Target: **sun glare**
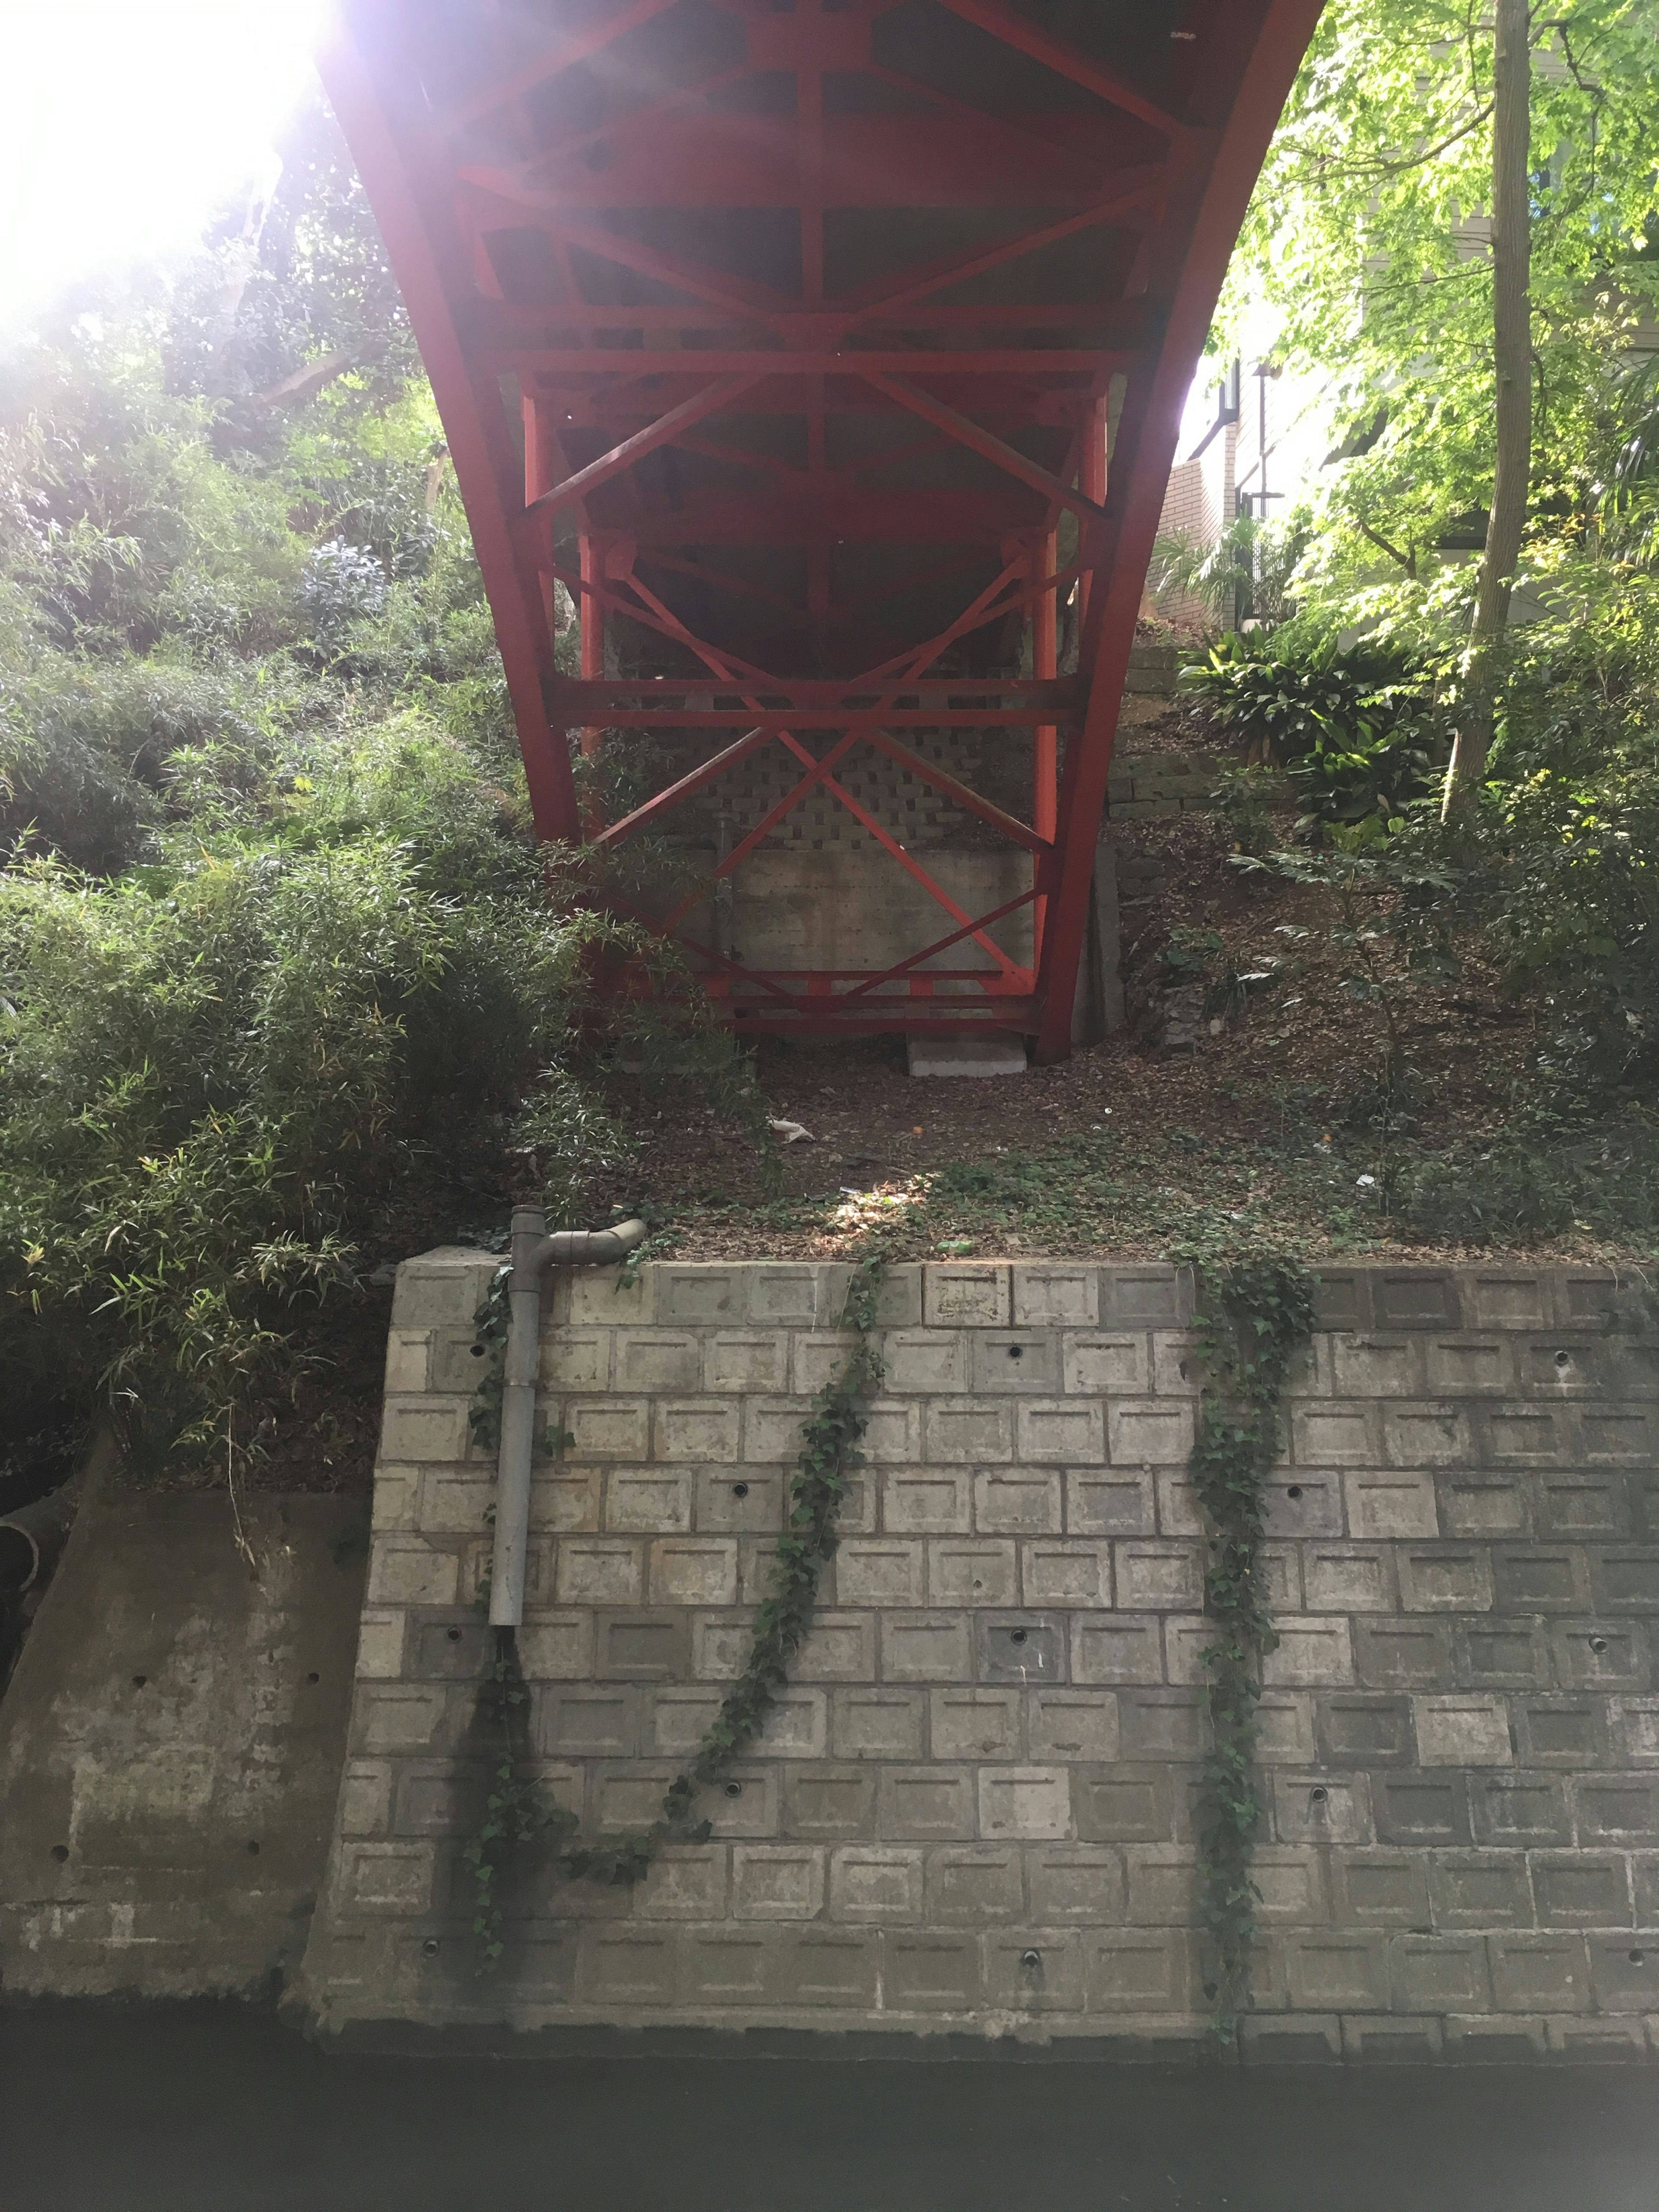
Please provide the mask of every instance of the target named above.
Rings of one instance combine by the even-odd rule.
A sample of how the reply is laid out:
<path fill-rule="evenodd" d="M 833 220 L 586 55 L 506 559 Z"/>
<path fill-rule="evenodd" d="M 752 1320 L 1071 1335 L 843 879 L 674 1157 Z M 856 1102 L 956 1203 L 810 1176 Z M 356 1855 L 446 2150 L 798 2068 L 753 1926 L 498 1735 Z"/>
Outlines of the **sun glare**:
<path fill-rule="evenodd" d="M 214 210 L 246 182 L 272 172 L 274 136 L 313 78 L 312 54 L 326 0 L 0 0 L 9 111 L 0 135 L 0 328 L 14 327 L 67 286 L 131 261 L 167 255 L 187 245 Z"/>

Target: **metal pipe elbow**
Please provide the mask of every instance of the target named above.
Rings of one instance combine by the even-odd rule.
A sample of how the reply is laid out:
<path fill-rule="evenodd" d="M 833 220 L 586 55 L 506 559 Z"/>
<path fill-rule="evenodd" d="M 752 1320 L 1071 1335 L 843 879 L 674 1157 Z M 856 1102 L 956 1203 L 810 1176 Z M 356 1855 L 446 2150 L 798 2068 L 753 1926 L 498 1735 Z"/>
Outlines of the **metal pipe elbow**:
<path fill-rule="evenodd" d="M 637 1248 L 647 1233 L 645 1222 L 635 1218 L 605 1231 L 561 1231 L 546 1235 L 538 1241 L 532 1262 L 536 1272 L 548 1265 L 605 1265 L 619 1261 Z"/>

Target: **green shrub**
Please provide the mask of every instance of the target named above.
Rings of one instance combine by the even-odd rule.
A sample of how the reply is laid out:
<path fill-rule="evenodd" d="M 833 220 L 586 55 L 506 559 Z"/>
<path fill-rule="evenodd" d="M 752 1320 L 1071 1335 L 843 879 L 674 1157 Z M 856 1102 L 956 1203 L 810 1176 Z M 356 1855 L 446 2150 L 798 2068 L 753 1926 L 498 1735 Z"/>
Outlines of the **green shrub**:
<path fill-rule="evenodd" d="M 1465 1141 L 1443 1152 L 1404 1157 L 1389 1179 L 1385 1204 L 1392 1226 L 1421 1243 L 1523 1248 L 1580 1228 L 1627 1244 L 1659 1234 L 1659 1145 L 1650 1129 L 1638 1127 L 1577 1139 L 1511 1137 L 1496 1143 Z"/>
<path fill-rule="evenodd" d="M 0 1368 L 103 1396 L 141 1457 L 174 1443 L 246 1439 L 292 1376 L 295 1315 L 352 1283 L 367 1241 L 430 1235 L 432 1194 L 487 1181 L 524 1127 L 547 1188 L 567 1200 L 629 1157 L 627 1132 L 602 1103 L 599 1064 L 584 1050 L 596 956 L 641 945 L 592 914 L 559 917 L 535 896 L 469 905 L 423 887 L 417 855 L 390 837 L 366 836 L 352 845 L 199 854 L 191 865 L 154 865 L 106 887 L 52 861 L 0 875 Z M 723 1036 L 708 1038 L 706 1073 L 743 1081 Z"/>
<path fill-rule="evenodd" d="M 1230 633 L 1212 647 L 1203 661 L 1182 670 L 1182 684 L 1206 702 L 1253 765 L 1285 769 L 1307 807 L 1309 823 L 1354 823 L 1369 816 L 1395 818 L 1431 787 L 1443 749 L 1429 684 L 1405 657 L 1378 647 L 1319 645 L 1289 659 L 1273 638 Z"/>
<path fill-rule="evenodd" d="M 0 362 L 0 1404 L 112 1407 L 132 1450 L 245 1449 L 306 1378 L 304 1361 L 351 1338 L 351 1317 L 331 1310 L 371 1262 L 454 1233 L 457 1219 L 501 1222 L 517 1193 L 538 1187 L 563 1218 L 580 1221 L 627 1188 L 635 1103 L 700 1098 L 763 1136 L 750 1071 L 672 954 L 594 910 L 595 868 L 537 848 L 492 624 L 439 424 L 343 141 L 315 114 L 300 124 L 250 271 L 213 247 L 167 283 L 139 276 L 92 315 L 84 299 Z M 320 355 L 352 363 L 303 404 L 273 404 L 270 388 Z M 613 866 L 617 881 L 655 862 L 643 846 Z"/>
<path fill-rule="evenodd" d="M 1547 1065 L 1555 1075 L 1600 1084 L 1650 1084 L 1659 1064 L 1659 763 L 1582 781 L 1542 769 L 1515 790 L 1492 792 L 1478 848 L 1484 865 L 1474 890 L 1487 942 L 1502 963 L 1509 990 L 1538 1002 L 1547 1036 Z"/>
<path fill-rule="evenodd" d="M 0 672 L 0 842 L 57 854 L 85 869 L 106 874 L 152 853 L 175 763 L 198 751 L 245 762 L 259 744 L 259 734 L 241 709 L 231 683 L 188 665 L 127 654 L 101 659 L 49 652 Z"/>
<path fill-rule="evenodd" d="M 530 893 L 542 883 L 542 864 L 533 843 L 520 831 L 521 775 L 516 757 L 500 779 L 473 748 L 455 741 L 420 708 L 407 707 L 364 726 L 301 731 L 280 750 L 254 837 L 279 834 L 284 844 L 303 850 L 350 844 L 365 836 L 394 839 L 405 845 L 417 882 L 430 894 L 468 900 Z"/>

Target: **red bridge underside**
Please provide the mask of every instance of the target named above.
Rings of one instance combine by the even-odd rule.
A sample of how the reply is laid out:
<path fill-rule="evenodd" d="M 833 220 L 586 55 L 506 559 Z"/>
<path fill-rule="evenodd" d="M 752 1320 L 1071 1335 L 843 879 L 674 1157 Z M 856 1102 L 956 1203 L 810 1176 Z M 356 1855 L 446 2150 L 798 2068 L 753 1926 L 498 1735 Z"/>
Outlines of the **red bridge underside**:
<path fill-rule="evenodd" d="M 1180 415 L 1243 210 L 1321 0 L 349 0 L 324 73 L 384 233 L 440 406 L 489 597 L 540 836 L 588 847 L 596 893 L 674 939 L 730 1016 L 752 1030 L 1023 1034 L 1050 1060 L 1067 1052 L 1115 718 Z M 925 895 L 910 908 L 936 918 L 900 958 L 852 972 L 746 966 L 708 921 L 729 879 L 805 806 L 830 803 Z M 990 846 L 1018 848 L 1014 896 L 971 913 L 850 782 L 848 762 L 876 754 Z M 775 793 L 713 853 L 684 826 L 748 761 Z M 623 848 L 678 833 L 699 878 L 654 897 Z M 559 611 L 579 611 L 579 675 L 555 660 Z M 995 775 L 954 774 L 950 747 L 965 733 Z M 1029 908 L 1017 953 L 992 933 Z"/>

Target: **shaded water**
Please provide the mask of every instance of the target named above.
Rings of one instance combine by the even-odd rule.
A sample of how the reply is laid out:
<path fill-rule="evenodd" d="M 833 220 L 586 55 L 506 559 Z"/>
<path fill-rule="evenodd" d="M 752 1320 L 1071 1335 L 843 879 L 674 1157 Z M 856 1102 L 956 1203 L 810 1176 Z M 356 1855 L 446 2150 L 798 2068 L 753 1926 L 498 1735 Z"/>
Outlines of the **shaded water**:
<path fill-rule="evenodd" d="M 261 2010 L 210 2005 L 133 2008 L 62 2002 L 0 2008 L 0 2203 L 6 2212 L 1652 2212 L 1659 2203 L 1659 2079 L 1646 2069 L 1577 2066 L 1534 2071 L 1297 2069 L 1227 2073 L 1048 2060 L 653 2057 L 623 2041 L 611 2056 L 569 2058 L 322 2054 Z"/>

